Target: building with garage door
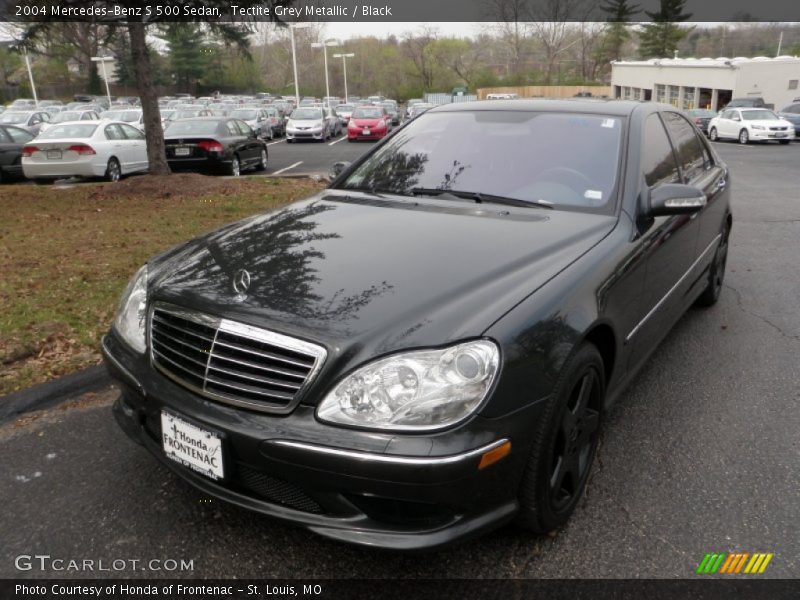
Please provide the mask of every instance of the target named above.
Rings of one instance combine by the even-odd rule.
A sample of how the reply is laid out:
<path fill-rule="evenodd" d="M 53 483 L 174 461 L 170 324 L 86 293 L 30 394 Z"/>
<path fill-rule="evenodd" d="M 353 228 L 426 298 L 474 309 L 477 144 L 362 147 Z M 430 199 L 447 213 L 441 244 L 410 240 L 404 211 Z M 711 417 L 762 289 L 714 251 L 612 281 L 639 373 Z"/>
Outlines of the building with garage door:
<path fill-rule="evenodd" d="M 670 104 L 680 109 L 705 108 L 716 111 L 722 108 L 733 98 L 763 98 L 764 102 L 779 109 L 800 97 L 798 86 L 800 79 L 800 57 L 782 56 L 775 58 L 762 57 L 748 58 L 696 58 L 653 59 L 645 61 L 612 61 L 612 90 L 615 98 L 654 101 Z"/>

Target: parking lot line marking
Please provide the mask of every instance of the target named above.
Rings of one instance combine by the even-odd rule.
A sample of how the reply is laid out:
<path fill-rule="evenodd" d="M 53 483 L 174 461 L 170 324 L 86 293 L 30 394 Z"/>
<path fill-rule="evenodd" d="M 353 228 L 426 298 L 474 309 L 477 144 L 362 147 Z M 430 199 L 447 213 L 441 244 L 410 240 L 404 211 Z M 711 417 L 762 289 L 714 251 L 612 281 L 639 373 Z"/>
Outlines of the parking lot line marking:
<path fill-rule="evenodd" d="M 281 143 L 285 140 L 276 140 L 278 141 L 274 141 L 267 144 L 267 146 L 270 146 L 276 144 Z"/>
<path fill-rule="evenodd" d="M 299 161 L 289 166 L 274 172 L 272 175 L 277 175 L 283 173 L 296 167 L 304 163 L 302 162 L 304 161 Z"/>
<path fill-rule="evenodd" d="M 329 143 L 328 145 L 331 146 L 347 139 L 346 136 L 344 136 L 339 139 Z"/>

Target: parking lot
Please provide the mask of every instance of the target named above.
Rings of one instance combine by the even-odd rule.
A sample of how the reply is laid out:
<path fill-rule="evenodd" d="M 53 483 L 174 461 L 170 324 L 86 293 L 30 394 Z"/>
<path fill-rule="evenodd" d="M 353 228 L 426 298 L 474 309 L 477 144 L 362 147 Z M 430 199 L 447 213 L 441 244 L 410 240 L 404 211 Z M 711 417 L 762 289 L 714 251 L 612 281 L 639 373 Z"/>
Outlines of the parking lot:
<path fill-rule="evenodd" d="M 425 555 L 403 555 L 347 546 L 321 539 L 307 532 L 207 498 L 169 472 L 119 430 L 109 413 L 114 389 L 83 398 L 77 403 L 0 426 L 4 458 L 0 465 L 0 505 L 15 507 L 0 514 L 0 577 L 81 576 L 77 573 L 17 572 L 13 560 L 18 554 L 46 554 L 62 558 L 194 560 L 194 571 L 179 576 L 212 577 L 427 578 L 598 577 L 691 578 L 706 552 L 774 552 L 767 577 L 800 578 L 800 415 L 795 408 L 800 397 L 800 322 L 797 256 L 800 221 L 800 144 L 759 146 L 721 143 L 714 145 L 732 169 L 734 223 L 726 280 L 720 303 L 710 310 L 690 310 L 665 340 L 607 418 L 597 461 L 586 495 L 567 527 L 553 537 L 532 537 L 509 526 L 483 538 Z M 279 140 L 270 146 L 270 174 L 325 173 L 336 160 L 353 160 L 373 145 L 349 143 L 340 139 L 323 144 L 288 144 Z M 159 577 L 176 573 L 134 572 L 89 574 Z"/>

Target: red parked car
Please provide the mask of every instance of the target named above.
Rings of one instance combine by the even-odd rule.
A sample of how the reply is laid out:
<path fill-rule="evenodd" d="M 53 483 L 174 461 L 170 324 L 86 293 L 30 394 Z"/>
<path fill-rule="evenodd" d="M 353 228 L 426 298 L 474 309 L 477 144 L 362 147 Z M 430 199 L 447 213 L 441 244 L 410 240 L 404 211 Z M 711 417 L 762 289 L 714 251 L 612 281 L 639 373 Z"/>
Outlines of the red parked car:
<path fill-rule="evenodd" d="M 391 128 L 391 119 L 385 107 L 381 106 L 360 106 L 354 110 L 349 121 L 347 130 L 349 142 L 360 140 L 374 140 L 381 139 L 389 133 Z"/>

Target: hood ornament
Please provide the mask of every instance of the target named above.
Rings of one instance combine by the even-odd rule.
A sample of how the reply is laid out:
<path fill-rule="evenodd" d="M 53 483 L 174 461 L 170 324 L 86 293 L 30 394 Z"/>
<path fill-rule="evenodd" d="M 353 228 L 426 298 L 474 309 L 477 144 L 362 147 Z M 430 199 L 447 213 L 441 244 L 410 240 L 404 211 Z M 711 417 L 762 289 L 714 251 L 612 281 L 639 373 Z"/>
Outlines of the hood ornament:
<path fill-rule="evenodd" d="M 239 269 L 234 275 L 232 279 L 232 286 L 234 291 L 237 295 L 237 300 L 244 300 L 251 282 L 251 278 L 249 272 L 244 269 Z"/>

